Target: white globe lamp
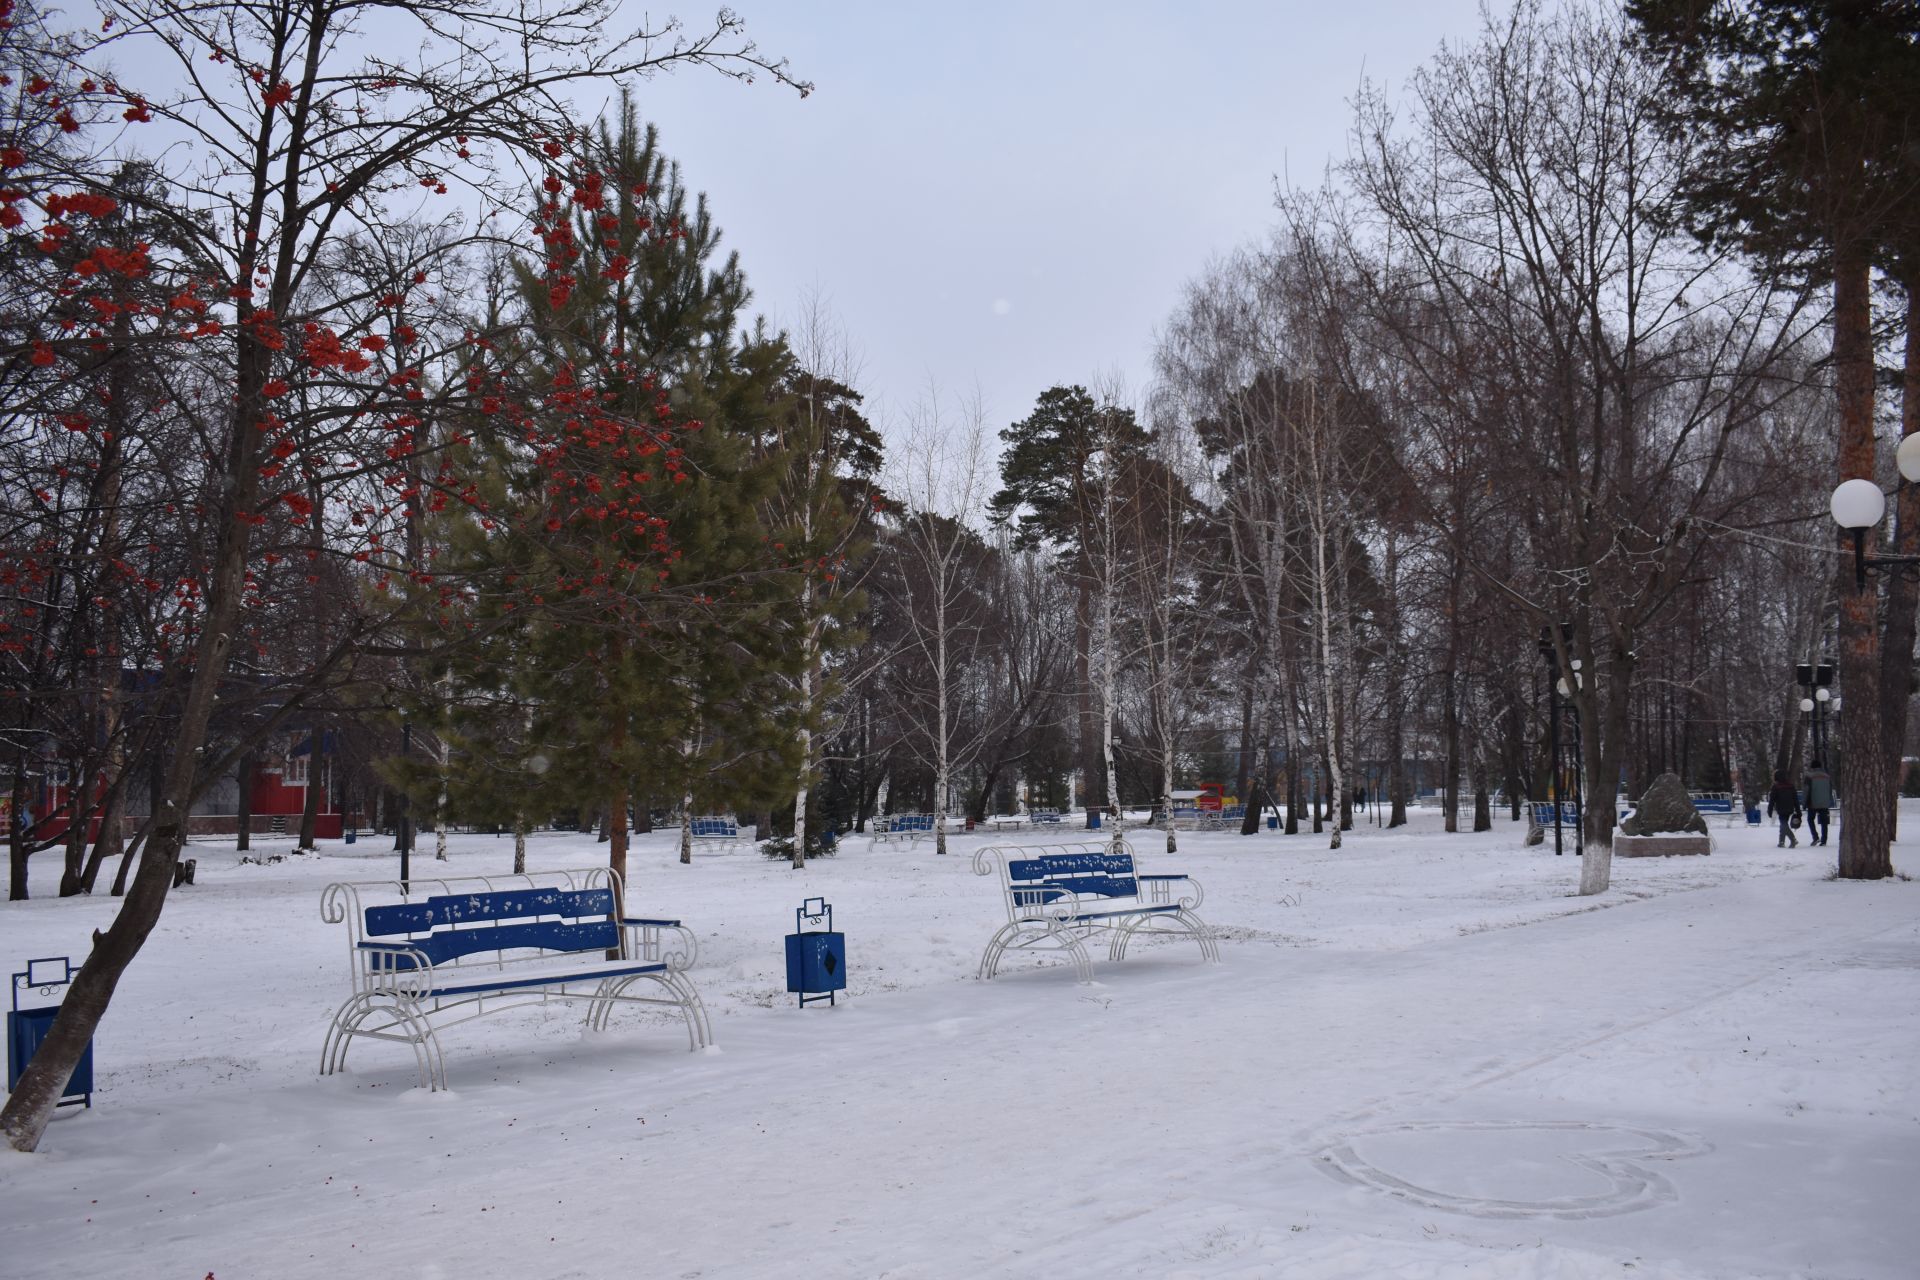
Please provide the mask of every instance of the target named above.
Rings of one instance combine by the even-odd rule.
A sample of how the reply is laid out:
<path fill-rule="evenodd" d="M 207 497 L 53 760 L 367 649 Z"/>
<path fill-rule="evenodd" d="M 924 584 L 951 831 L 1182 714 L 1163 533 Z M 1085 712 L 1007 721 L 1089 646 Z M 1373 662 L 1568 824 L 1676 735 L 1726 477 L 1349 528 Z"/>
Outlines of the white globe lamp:
<path fill-rule="evenodd" d="M 1920 482 L 1920 433 L 1903 437 L 1896 453 L 1896 461 L 1899 472 L 1903 478 L 1910 482 Z"/>
<path fill-rule="evenodd" d="M 1864 530 L 1878 525 L 1884 518 L 1886 509 L 1885 496 L 1874 481 L 1857 478 L 1842 482 L 1833 492 L 1830 503 L 1830 512 L 1835 521 L 1841 528 L 1849 530 Z"/>

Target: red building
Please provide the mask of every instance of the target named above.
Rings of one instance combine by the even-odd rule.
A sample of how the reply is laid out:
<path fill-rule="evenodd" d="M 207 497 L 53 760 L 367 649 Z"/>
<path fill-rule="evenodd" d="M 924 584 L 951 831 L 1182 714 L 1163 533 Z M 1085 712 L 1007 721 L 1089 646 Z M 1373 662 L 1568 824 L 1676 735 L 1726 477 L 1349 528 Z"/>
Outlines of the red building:
<path fill-rule="evenodd" d="M 248 787 L 249 830 L 256 834 L 298 833 L 309 785 L 315 784 L 311 734 L 298 734 L 271 742 L 258 759 Z M 35 840 L 55 840 L 66 832 L 69 820 L 64 810 L 73 788 L 65 765 L 48 764 L 36 779 L 29 793 L 28 817 Z M 240 780 L 234 779 L 226 786 L 209 788 L 188 817 L 189 835 L 237 834 Z M 323 735 L 317 782 L 320 788 L 315 826 L 315 839 L 341 839 L 344 830 L 335 785 L 330 735 Z M 125 799 L 122 822 L 129 836 L 150 810 L 144 786 L 135 785 Z M 99 837 L 99 818 L 93 819 L 88 834 L 89 842 Z M 0 812 L 0 835 L 12 815 Z M 102 778 L 97 791 L 106 790 Z"/>

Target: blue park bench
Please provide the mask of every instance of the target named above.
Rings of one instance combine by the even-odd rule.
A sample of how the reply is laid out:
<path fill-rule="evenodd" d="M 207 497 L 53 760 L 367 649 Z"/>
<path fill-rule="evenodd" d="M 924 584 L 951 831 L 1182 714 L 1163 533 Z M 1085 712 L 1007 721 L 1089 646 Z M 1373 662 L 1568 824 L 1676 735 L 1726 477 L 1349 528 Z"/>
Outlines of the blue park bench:
<path fill-rule="evenodd" d="M 1183 874 L 1138 874 L 1130 846 L 1118 839 L 1108 843 L 1026 846 L 990 846 L 975 852 L 974 871 L 981 875 L 1000 874 L 1009 919 L 989 940 L 979 970 L 980 978 L 992 979 L 1007 950 L 1060 950 L 1069 954 L 1081 983 L 1093 981 L 1086 941 L 1104 934 L 1109 940 L 1108 960 L 1122 960 L 1133 937 L 1140 932 L 1181 933 L 1194 939 L 1208 962 L 1220 959 L 1211 931 L 1194 912 L 1204 897 L 1198 882 Z M 1184 892 L 1177 900 L 1172 894 L 1176 885 Z"/>
<path fill-rule="evenodd" d="M 1544 827 L 1551 827 L 1555 821 L 1555 803 L 1550 802 L 1529 802 L 1528 808 L 1532 824 Z M 1562 801 L 1559 805 L 1559 816 L 1562 826 L 1578 826 L 1579 809 L 1573 801 Z"/>
<path fill-rule="evenodd" d="M 883 842 L 900 839 L 916 842 L 935 833 L 935 814 L 895 814 L 875 819 L 870 829 L 871 839 L 875 842 Z M 949 832 L 954 831 L 953 827 L 949 824 Z"/>
<path fill-rule="evenodd" d="M 347 925 L 352 993 L 333 1015 L 323 1047 L 321 1075 L 339 1071 L 356 1036 L 412 1045 L 424 1088 L 447 1088 L 439 1029 L 503 1010 L 553 1000 L 587 1000 L 586 1027 L 602 1031 L 616 1002 L 676 1007 L 685 1020 L 691 1049 L 700 1049 L 713 1039 L 703 1004 L 685 975 L 697 956 L 695 938 L 676 920 L 617 915 L 619 880 L 608 868 L 505 877 L 332 884 L 323 893 L 322 916 L 327 923 Z M 651 994 L 630 994 L 635 984 L 644 984 Z"/>
<path fill-rule="evenodd" d="M 1060 811 L 1056 808 L 1037 808 L 1029 811 L 1030 820 L 1035 826 L 1046 825 L 1058 826 L 1062 822 Z"/>
<path fill-rule="evenodd" d="M 689 818 L 690 835 L 693 840 L 709 843 L 730 845 L 739 844 L 742 838 L 735 818 L 716 815 L 708 815 Z"/>

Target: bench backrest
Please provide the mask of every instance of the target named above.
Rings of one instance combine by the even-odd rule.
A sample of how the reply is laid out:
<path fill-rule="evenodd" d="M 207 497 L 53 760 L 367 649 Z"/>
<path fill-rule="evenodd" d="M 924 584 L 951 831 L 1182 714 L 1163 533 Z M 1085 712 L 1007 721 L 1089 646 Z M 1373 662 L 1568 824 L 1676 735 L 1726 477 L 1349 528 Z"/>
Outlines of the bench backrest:
<path fill-rule="evenodd" d="M 493 877 L 419 878 L 409 882 L 342 882 L 329 885 L 322 895 L 321 912 L 325 922 L 344 925 L 357 983 L 364 979 L 362 942 L 402 944 L 425 955 L 429 965 L 454 964 L 486 952 L 485 965 L 509 960 L 508 952 L 580 952 L 621 949 L 624 941 L 613 917 L 619 904 L 618 878 L 606 867 Z M 410 957 L 390 967 L 411 967 Z"/>
<path fill-rule="evenodd" d="M 476 953 L 526 949 L 565 952 L 613 949 L 619 946 L 618 928 L 611 917 L 616 905 L 612 888 L 577 890 L 540 888 L 434 896 L 420 901 L 366 908 L 365 931 L 369 940 L 405 940 L 437 965 Z"/>
<path fill-rule="evenodd" d="M 1132 897 L 1138 895 L 1133 859 L 1130 853 L 1101 852 L 1045 855 L 1035 858 L 1010 860 L 1007 865 L 1007 878 L 1016 906 L 1037 907 L 1067 896 Z"/>
<path fill-rule="evenodd" d="M 1035 823 L 1058 823 L 1062 820 L 1058 809 L 1046 808 L 1034 809 L 1030 812 L 1031 820 Z"/>
<path fill-rule="evenodd" d="M 729 818 L 708 816 L 691 818 L 691 835 L 698 837 L 704 836 L 733 838 L 737 836 L 738 830 L 736 822 Z"/>
<path fill-rule="evenodd" d="M 1140 887 L 1133 852 L 1122 839 L 1109 842 L 985 847 L 975 852 L 974 871 L 984 876 L 999 873 L 1010 918 L 1016 922 L 1045 916 L 1077 898 L 1140 898 Z"/>

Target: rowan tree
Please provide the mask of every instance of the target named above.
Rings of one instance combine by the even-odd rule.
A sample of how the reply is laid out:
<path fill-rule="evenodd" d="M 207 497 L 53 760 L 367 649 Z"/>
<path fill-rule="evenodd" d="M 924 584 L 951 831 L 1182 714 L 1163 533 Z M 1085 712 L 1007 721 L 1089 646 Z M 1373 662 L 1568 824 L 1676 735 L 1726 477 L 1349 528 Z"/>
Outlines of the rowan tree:
<path fill-rule="evenodd" d="M 199 423 L 204 436 L 206 556 L 180 587 L 183 618 L 162 661 L 178 717 L 142 860 L 115 923 L 100 935 L 45 1043 L 0 1114 L 0 1130 L 20 1150 L 37 1145 L 66 1078 L 163 907 L 195 794 L 225 767 L 206 751 L 217 698 L 241 656 L 245 615 L 260 600 L 261 531 L 279 514 L 302 533 L 327 518 L 326 554 L 362 566 L 373 607 L 342 627 L 328 652 L 287 676 L 261 733 L 279 728 L 384 627 L 396 577 L 425 587 L 433 575 L 408 527 L 435 502 L 478 502 L 478 490 L 456 468 L 460 434 L 436 434 L 432 419 L 458 408 L 518 424 L 567 419 L 565 396 L 502 365 L 500 343 L 467 322 L 463 270 L 479 244 L 514 238 L 524 174 L 554 175 L 578 137 L 572 94 L 689 64 L 797 83 L 740 37 L 738 20 L 724 11 L 709 31 L 623 27 L 610 0 L 570 0 L 518 5 L 421 0 L 401 8 L 360 0 L 203 7 L 162 0 L 107 0 L 102 24 L 36 48 L 52 67 L 23 86 L 65 132 L 82 133 L 104 115 L 114 128 L 151 130 L 152 163 L 169 191 L 166 205 L 140 203 L 145 215 L 170 218 L 188 278 L 166 303 L 142 310 L 142 324 L 191 351 L 204 376 Z M 110 196 L 96 180 L 72 188 L 54 174 L 8 204 L 22 215 L 14 234 L 85 248 Z M 47 329 L 6 345 L 0 359 L 63 371 L 86 359 L 101 337 Z M 97 243 L 75 269 L 132 275 L 147 257 Z M 0 146 L 7 173 L 31 168 L 29 147 Z M 416 246 L 403 262 L 370 249 L 393 239 Z M 129 81 L 116 67 L 147 67 L 153 84 Z M 285 550 L 317 550 L 304 536 Z"/>

